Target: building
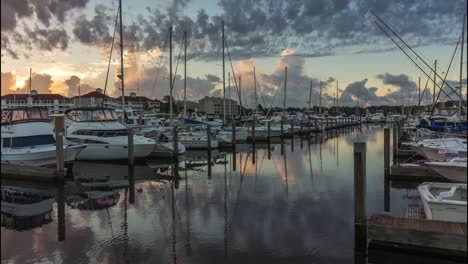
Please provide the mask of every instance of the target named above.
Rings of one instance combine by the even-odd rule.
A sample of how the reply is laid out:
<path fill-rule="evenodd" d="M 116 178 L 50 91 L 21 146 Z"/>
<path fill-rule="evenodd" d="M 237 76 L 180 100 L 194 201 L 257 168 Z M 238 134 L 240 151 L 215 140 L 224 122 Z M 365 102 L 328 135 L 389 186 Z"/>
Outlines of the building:
<path fill-rule="evenodd" d="M 198 110 L 199 107 L 197 102 L 191 101 L 186 101 L 187 108 L 187 112 L 199 111 Z M 178 100 L 174 102 L 176 103 L 175 104 L 176 110 L 178 110 L 178 112 L 183 112 L 184 106 L 184 101 L 182 100 Z"/>
<path fill-rule="evenodd" d="M 152 110 L 157 113 L 160 112 L 161 103 L 162 102 L 156 99 L 150 99 L 144 96 L 137 96 L 135 92 L 134 94 L 132 91 L 129 96 L 125 96 L 125 105 L 129 108 L 131 108 L 135 110 Z M 121 100 L 122 102 L 122 96 L 115 98 L 117 104 L 120 106 L 122 105 Z"/>
<path fill-rule="evenodd" d="M 39 94 L 36 90 L 32 90 L 30 94 L 9 94 L 1 96 L 1 108 L 29 107 L 35 106 L 48 108 L 51 114 L 62 113 L 66 110 L 73 107 L 72 99 L 66 97 L 59 94 Z"/>
<path fill-rule="evenodd" d="M 221 116 L 222 114 L 223 116 L 223 98 L 215 97 L 205 97 L 201 99 L 200 99 L 198 103 L 198 109 L 200 112 L 204 112 L 208 114 L 217 115 Z M 225 107 L 226 111 L 225 112 L 227 116 L 231 115 L 231 114 L 235 116 L 238 115 L 239 110 L 238 103 L 231 99 L 227 99 L 226 97 L 225 102 Z M 231 108 L 229 112 L 229 104 Z"/>
<path fill-rule="evenodd" d="M 86 94 L 79 96 L 72 97 L 72 100 L 74 107 L 98 107 L 102 106 L 110 108 L 114 108 L 118 105 L 117 104 L 115 99 L 109 96 L 102 93 L 102 89 L 98 88 L 97 87 L 96 91 L 90 92 Z"/>

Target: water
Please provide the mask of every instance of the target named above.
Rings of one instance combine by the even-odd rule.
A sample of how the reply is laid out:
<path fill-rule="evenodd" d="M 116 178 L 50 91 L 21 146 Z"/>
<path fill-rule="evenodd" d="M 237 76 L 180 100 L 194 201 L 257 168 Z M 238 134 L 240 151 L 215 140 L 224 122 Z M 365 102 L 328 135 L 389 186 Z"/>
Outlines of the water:
<path fill-rule="evenodd" d="M 168 180 L 176 171 L 168 164 L 161 164 L 156 161 L 135 165 L 136 180 L 133 205 L 129 200 L 132 192 L 127 189 L 119 189 L 112 195 L 99 200 L 80 203 L 83 199 L 77 196 L 81 190 L 72 182 L 68 182 L 65 188 L 65 241 L 58 241 L 57 202 L 53 207 L 52 220 L 32 229 L 20 231 L 13 224 L 6 228 L 2 217 L 1 242 L 1 263 L 353 263 L 355 259 L 354 245 L 353 158 L 353 141 L 367 141 L 367 187 L 368 215 L 384 211 L 383 138 L 383 128 L 379 125 L 370 125 L 328 136 L 289 140 L 284 145 L 272 144 L 269 152 L 266 145 L 257 145 L 255 149 L 255 163 L 250 145 L 240 145 L 238 154 L 218 152 L 212 154 L 213 166 L 207 166 L 207 152 L 189 152 L 186 159 L 180 162 L 178 172 L 181 178 L 178 182 Z M 122 164 L 77 162 L 74 168 L 74 177 L 95 177 L 126 180 L 128 173 L 127 166 Z M 417 191 L 413 187 L 395 186 L 390 189 L 390 212 L 394 215 L 405 216 L 408 206 L 416 206 L 420 203 Z M 2 186 L 14 186 L 14 183 L 2 182 Z M 231 170 L 235 159 L 236 171 Z M 39 190 L 48 187 L 34 187 Z M 140 182 L 141 178 L 150 180 Z"/>

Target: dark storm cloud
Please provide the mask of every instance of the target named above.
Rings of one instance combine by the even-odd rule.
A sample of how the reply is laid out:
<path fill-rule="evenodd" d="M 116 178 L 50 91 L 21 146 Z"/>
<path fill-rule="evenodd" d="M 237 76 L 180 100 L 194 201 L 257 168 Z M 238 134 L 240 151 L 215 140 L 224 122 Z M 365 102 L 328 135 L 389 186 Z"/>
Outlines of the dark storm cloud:
<path fill-rule="evenodd" d="M 389 73 L 385 73 L 383 74 L 378 74 L 375 78 L 381 79 L 384 84 L 391 85 L 395 86 L 406 91 L 411 92 L 416 91 L 417 87 L 416 83 L 410 80 L 409 76 L 405 74 L 394 75 Z"/>
<path fill-rule="evenodd" d="M 19 59 L 19 50 L 27 50 L 21 54 L 27 57 L 33 46 L 41 50 L 66 49 L 68 46 L 69 37 L 67 32 L 64 28 L 67 16 L 72 10 L 84 8 L 89 0 L 1 0 L 1 7 L 2 55 L 4 57 L 3 50 L 13 59 Z M 26 20 L 35 18 L 40 22 L 35 24 L 34 30 L 30 29 L 31 26 L 25 23 Z"/>
<path fill-rule="evenodd" d="M 233 58 L 238 59 L 269 56 L 277 54 L 286 47 L 293 48 L 306 57 L 333 55 L 349 47 L 359 47 L 359 53 L 372 52 L 393 48 L 393 44 L 385 37 L 373 23 L 374 19 L 367 10 L 373 10 L 410 43 L 416 46 L 438 43 L 450 43 L 459 30 L 457 26 L 465 7 L 465 0 L 455 0 L 448 3 L 444 0 L 394 1 L 356 0 L 292 0 L 288 1 L 274 0 L 218 0 L 219 14 L 209 14 L 203 9 L 198 10 L 196 14 L 187 15 L 185 10 L 190 0 L 176 0 L 171 2 L 164 8 L 156 8 L 148 7 L 144 13 L 136 16 L 132 21 L 126 21 L 125 37 L 132 38 L 131 43 L 144 51 L 156 48 L 163 48 L 167 46 L 167 31 L 169 26 L 174 26 L 174 42 L 181 41 L 184 30 L 188 33 L 190 45 L 190 54 L 204 60 L 214 60 L 218 58 L 220 41 L 221 19 L 225 21 L 226 38 Z M 58 1 L 54 0 L 22 1 L 2 0 L 2 30 L 15 30 L 19 19 L 28 18 L 35 14 L 41 23 L 47 26 L 54 20 L 64 21 L 69 10 L 86 6 L 87 0 L 70 0 Z M 108 44 L 113 28 L 114 10 L 97 10 L 93 18 L 81 17 L 73 23 L 73 33 L 78 41 L 90 45 Z"/>

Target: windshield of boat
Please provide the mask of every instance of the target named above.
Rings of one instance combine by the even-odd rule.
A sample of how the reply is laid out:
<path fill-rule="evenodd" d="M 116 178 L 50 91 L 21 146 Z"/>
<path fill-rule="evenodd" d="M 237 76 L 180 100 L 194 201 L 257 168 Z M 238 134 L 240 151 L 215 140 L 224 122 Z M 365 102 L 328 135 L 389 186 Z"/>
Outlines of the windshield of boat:
<path fill-rule="evenodd" d="M 23 108 L 21 109 L 2 109 L 2 117 L 1 124 L 16 123 L 35 121 L 50 121 L 49 113 L 47 109 L 39 108 Z"/>
<path fill-rule="evenodd" d="M 72 120 L 78 122 L 92 122 L 111 121 L 115 121 L 118 119 L 114 109 L 95 109 L 91 110 L 91 109 L 80 110 L 76 109 L 78 110 L 71 110 L 71 111 L 67 113 L 67 117 Z"/>

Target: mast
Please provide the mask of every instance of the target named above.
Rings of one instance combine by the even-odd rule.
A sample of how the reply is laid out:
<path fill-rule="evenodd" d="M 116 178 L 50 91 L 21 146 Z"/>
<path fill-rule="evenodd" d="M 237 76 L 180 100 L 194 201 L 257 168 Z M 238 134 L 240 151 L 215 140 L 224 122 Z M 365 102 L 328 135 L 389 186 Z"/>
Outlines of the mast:
<path fill-rule="evenodd" d="M 228 72 L 228 110 L 229 108 L 228 113 L 230 118 L 232 121 L 231 101 L 231 86 L 230 81 L 231 77 L 230 76 L 230 72 Z"/>
<path fill-rule="evenodd" d="M 78 94 L 79 100 L 78 100 L 80 108 L 81 106 L 81 96 L 80 85 L 78 85 Z"/>
<path fill-rule="evenodd" d="M 221 21 L 222 25 L 222 62 L 223 86 L 223 127 L 226 123 L 226 114 L 225 93 L 225 53 L 225 49 L 224 30 L 224 21 Z"/>
<path fill-rule="evenodd" d="M 320 85 L 319 96 L 319 113 L 322 113 L 322 87 L 323 83 L 324 82 L 320 81 Z"/>
<path fill-rule="evenodd" d="M 418 88 L 418 111 L 421 103 L 421 77 L 419 77 Z"/>
<path fill-rule="evenodd" d="M 434 72 L 433 87 L 433 104 L 435 104 L 436 94 L 436 83 L 437 67 L 437 60 L 435 60 Z"/>
<path fill-rule="evenodd" d="M 336 97 L 335 102 L 336 103 L 335 107 L 336 109 L 335 110 L 338 114 L 338 79 L 336 82 L 336 88 L 335 99 Z"/>
<path fill-rule="evenodd" d="M 284 86 L 284 90 L 283 107 L 283 116 L 285 115 L 286 107 L 286 96 L 287 92 L 286 94 L 287 86 L 287 67 L 285 67 L 285 71 Z"/>
<path fill-rule="evenodd" d="M 124 82 L 124 67 L 123 54 L 124 48 L 123 33 L 123 29 L 122 4 L 122 0 L 119 0 L 119 6 L 120 28 L 120 58 L 121 76 L 121 80 L 122 100 L 122 107 L 124 117 L 125 115 L 125 99 L 124 94 L 125 89 Z"/>
<path fill-rule="evenodd" d="M 240 109 L 239 113 L 242 118 L 242 116 L 243 108 L 241 96 L 241 77 L 240 74 L 238 78 L 239 82 L 239 99 Z"/>
<path fill-rule="evenodd" d="M 463 17 L 462 35 L 461 42 L 461 48 L 460 71 L 459 90 L 460 95 L 459 98 L 459 104 L 458 117 L 460 122 L 461 120 L 461 116 L 463 100 L 462 89 L 462 85 L 463 79 L 462 81 L 463 75 L 463 55 L 464 47 L 463 49 L 464 43 L 464 36 L 465 28 L 466 12 Z"/>
<path fill-rule="evenodd" d="M 29 94 L 31 97 L 32 87 L 32 68 L 30 68 L 29 84 Z"/>
<path fill-rule="evenodd" d="M 254 83 L 254 97 L 255 101 L 254 99 L 255 105 L 255 116 L 257 113 L 257 105 L 258 107 L 257 98 L 257 93 L 256 78 L 256 72 L 255 67 L 253 67 L 253 71 Z"/>
<path fill-rule="evenodd" d="M 360 94 L 359 87 L 357 87 L 357 99 L 356 112 L 356 116 L 359 116 L 359 112 L 360 98 Z"/>
<path fill-rule="evenodd" d="M 173 26 L 169 27 L 169 70 L 170 92 L 169 100 L 170 100 L 169 104 L 170 110 L 170 124 L 172 127 L 173 123 L 173 79 L 172 74 L 173 76 L 172 67 L 172 27 Z"/>
<path fill-rule="evenodd" d="M 311 106 L 312 90 L 313 82 L 311 79 L 310 83 L 309 96 L 308 108 L 309 111 L 309 115 L 311 111 Z"/>
<path fill-rule="evenodd" d="M 368 99 L 368 89 L 366 89 L 365 98 L 365 107 L 364 105 L 365 111 L 365 115 L 367 116 Z"/>
<path fill-rule="evenodd" d="M 184 118 L 188 117 L 187 116 L 187 108 L 186 97 L 187 79 L 187 41 L 187 32 L 184 32 Z"/>

